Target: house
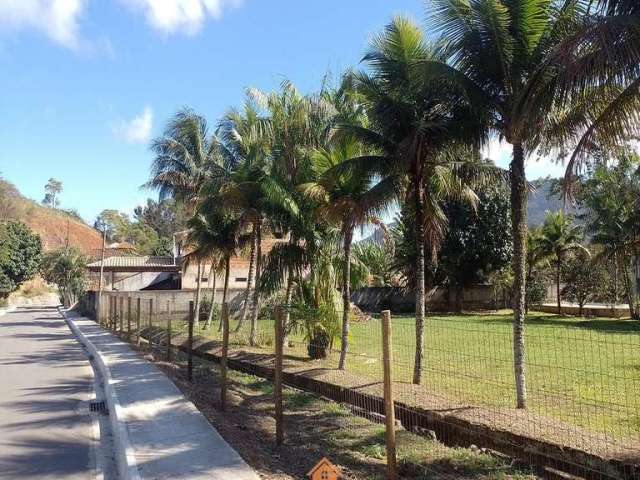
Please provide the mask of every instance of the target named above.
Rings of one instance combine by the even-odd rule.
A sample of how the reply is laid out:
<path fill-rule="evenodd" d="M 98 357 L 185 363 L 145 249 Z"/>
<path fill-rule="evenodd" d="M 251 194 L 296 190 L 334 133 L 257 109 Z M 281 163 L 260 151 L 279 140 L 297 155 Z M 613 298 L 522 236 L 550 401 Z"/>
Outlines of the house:
<path fill-rule="evenodd" d="M 308 473 L 307 476 L 312 480 L 339 480 L 341 477 L 341 473 L 339 469 L 335 466 L 325 457 L 320 460 Z"/>
<path fill-rule="evenodd" d="M 100 259 L 87 265 L 90 275 L 90 285 L 89 290 L 98 290 L 99 285 L 100 271 L 103 271 L 103 290 L 128 291 L 159 290 L 193 290 L 197 289 L 198 271 L 197 262 L 187 262 L 188 249 L 181 240 L 185 234 L 175 234 L 174 256 L 144 256 L 136 255 L 129 251 L 120 254 L 109 252 L 110 256 L 105 255 L 104 265 Z M 244 290 L 247 286 L 249 271 L 249 263 L 248 252 L 244 252 L 239 256 L 231 258 L 229 286 L 230 292 L 238 292 Z M 209 289 L 213 288 L 214 279 L 211 273 L 211 262 L 204 261 L 201 270 L 201 276 L 202 288 Z M 274 245 L 285 240 L 272 238 L 263 238 L 261 246 L 263 255 L 271 251 Z M 221 291 L 224 286 L 224 271 L 219 271 L 215 276 L 216 291 Z"/>

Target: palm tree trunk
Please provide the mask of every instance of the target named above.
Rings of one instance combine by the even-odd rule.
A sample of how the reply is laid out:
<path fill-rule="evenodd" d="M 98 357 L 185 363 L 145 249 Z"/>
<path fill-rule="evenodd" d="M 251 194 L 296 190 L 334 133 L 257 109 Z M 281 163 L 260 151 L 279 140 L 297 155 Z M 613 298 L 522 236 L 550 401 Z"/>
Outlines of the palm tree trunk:
<path fill-rule="evenodd" d="M 522 145 L 517 144 L 513 146 L 513 158 L 510 169 L 511 193 L 512 230 L 513 242 L 513 271 L 514 275 L 512 304 L 514 312 L 513 329 L 514 373 L 515 377 L 517 408 L 526 409 L 525 351 L 525 341 L 524 334 L 526 286 L 526 216 L 527 190 L 524 166 L 524 151 Z"/>
<path fill-rule="evenodd" d="M 262 240 L 261 231 L 261 218 L 256 225 L 256 265 L 255 284 L 253 294 L 251 313 L 251 330 L 249 342 L 251 346 L 255 346 L 257 343 L 257 324 L 259 312 L 259 284 L 258 284 L 261 273 L 262 255 L 261 244 Z"/>
<path fill-rule="evenodd" d="M 288 334 L 290 327 L 290 307 L 292 299 L 293 291 L 293 276 L 291 271 L 289 268 L 287 279 L 287 283 L 285 297 L 285 311 L 283 323 L 284 327 L 284 341 L 283 343 L 285 347 L 288 346 Z"/>
<path fill-rule="evenodd" d="M 415 227 L 417 252 L 416 267 L 416 282 L 415 291 L 416 313 L 416 340 L 414 364 L 413 379 L 413 384 L 420 385 L 423 368 L 424 342 L 425 300 L 425 267 L 424 226 L 424 184 L 421 175 L 417 175 L 415 190 L 415 207 L 416 223 Z"/>
<path fill-rule="evenodd" d="M 199 324 L 200 313 L 201 293 L 201 286 L 202 262 L 199 258 L 198 262 L 197 275 L 197 283 L 195 303 L 195 314 L 194 327 L 198 328 Z"/>
<path fill-rule="evenodd" d="M 227 302 L 227 298 L 229 282 L 230 272 L 230 260 L 231 258 L 229 254 L 225 258 L 225 275 L 223 293 L 222 306 Z M 223 323 L 222 315 L 220 315 L 220 319 L 219 323 L 218 332 L 222 331 Z"/>
<path fill-rule="evenodd" d="M 562 315 L 561 294 L 560 288 L 561 278 L 561 261 L 559 256 L 556 261 L 556 287 L 557 303 L 557 307 L 558 315 Z"/>
<path fill-rule="evenodd" d="M 210 276 L 213 280 L 212 285 L 211 304 L 208 316 L 205 324 L 204 329 L 209 329 L 213 319 L 213 314 L 215 302 L 216 286 L 216 277 L 217 277 L 215 269 L 215 259 L 212 259 L 212 265 L 210 271 Z"/>
<path fill-rule="evenodd" d="M 239 321 L 235 330 L 236 332 L 240 331 L 245 321 L 250 301 L 254 278 L 254 271 L 256 260 L 256 237 L 257 239 L 256 230 L 256 226 L 254 223 L 251 235 L 251 239 L 250 260 L 247 281 L 247 285 L 244 297 L 244 302 Z"/>
<path fill-rule="evenodd" d="M 627 264 L 626 260 L 623 256 L 621 268 L 625 289 L 625 291 L 629 307 L 630 317 L 633 319 L 637 319 L 637 313 L 635 310 L 634 300 L 633 295 L 633 291 L 630 278 Z"/>
<path fill-rule="evenodd" d="M 343 305 L 342 331 L 341 334 L 341 348 L 338 369 L 344 370 L 346 363 L 346 357 L 348 350 L 349 333 L 350 299 L 350 264 L 353 229 L 350 223 L 346 221 L 343 228 L 344 236 L 344 262 L 342 283 Z"/>

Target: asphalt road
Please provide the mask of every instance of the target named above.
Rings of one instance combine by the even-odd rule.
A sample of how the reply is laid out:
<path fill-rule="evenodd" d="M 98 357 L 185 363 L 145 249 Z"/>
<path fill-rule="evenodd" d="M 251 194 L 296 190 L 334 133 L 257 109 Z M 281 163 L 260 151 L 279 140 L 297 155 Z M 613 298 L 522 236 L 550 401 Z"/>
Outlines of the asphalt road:
<path fill-rule="evenodd" d="M 93 397 L 93 373 L 84 351 L 55 309 L 44 307 L 30 307 L 0 316 L 0 480 L 39 479 L 74 480 L 95 478 L 96 430 L 92 419 L 89 415 L 87 402 Z"/>

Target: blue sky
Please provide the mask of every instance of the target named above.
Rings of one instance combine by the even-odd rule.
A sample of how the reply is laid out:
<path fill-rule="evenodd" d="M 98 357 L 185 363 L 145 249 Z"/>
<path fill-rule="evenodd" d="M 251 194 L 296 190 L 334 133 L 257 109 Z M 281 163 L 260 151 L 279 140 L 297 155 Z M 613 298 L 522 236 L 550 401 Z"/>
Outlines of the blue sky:
<path fill-rule="evenodd" d="M 90 223 L 103 208 L 114 208 L 128 212 L 154 193 L 139 189 L 147 179 L 152 157 L 148 149 L 148 139 L 160 134 L 167 119 L 181 106 L 190 106 L 214 123 L 226 109 L 240 103 L 246 86 L 273 90 L 286 77 L 304 91 L 316 89 L 325 71 L 338 72 L 359 62 L 371 34 L 378 32 L 395 13 L 407 14 L 421 21 L 426 14 L 423 0 L 14 0 L 0 0 L 0 175 L 17 185 L 25 195 L 40 201 L 47 178 L 55 177 L 63 181 L 62 207 L 76 209 Z M 528 173 L 531 178 L 562 174 L 562 168 L 547 161 L 530 163 Z M 495 142 L 488 154 L 502 165 L 508 164 L 508 150 Z"/>

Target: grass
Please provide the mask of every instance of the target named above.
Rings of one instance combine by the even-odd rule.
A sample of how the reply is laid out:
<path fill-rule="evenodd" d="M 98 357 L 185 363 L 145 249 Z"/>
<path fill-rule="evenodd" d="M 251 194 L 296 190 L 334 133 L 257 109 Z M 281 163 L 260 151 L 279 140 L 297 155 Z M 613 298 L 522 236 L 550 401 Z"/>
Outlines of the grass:
<path fill-rule="evenodd" d="M 640 440 L 640 321 L 605 319 L 590 320 L 536 313 L 528 315 L 526 323 L 527 383 L 530 411 L 590 430 Z M 475 405 L 510 408 L 515 404 L 512 358 L 512 341 L 511 312 L 503 311 L 495 314 L 433 315 L 428 317 L 425 329 L 425 368 L 421 382 L 426 391 Z M 367 322 L 353 323 L 351 328 L 348 370 L 365 378 L 381 379 L 381 329 L 379 320 L 373 319 Z M 415 344 L 415 323 L 413 317 L 393 316 L 393 333 L 394 377 L 397 382 L 411 382 Z M 290 336 L 293 345 L 285 353 L 306 359 L 306 346 L 300 334 Z M 271 352 L 273 321 L 260 320 L 260 339 L 269 344 L 263 350 Z M 240 332 L 231 334 L 231 345 L 247 346 L 249 325 Z M 339 343 L 324 364 L 334 367 L 337 363 Z M 209 337 L 220 339 L 215 327 L 204 333 Z"/>

